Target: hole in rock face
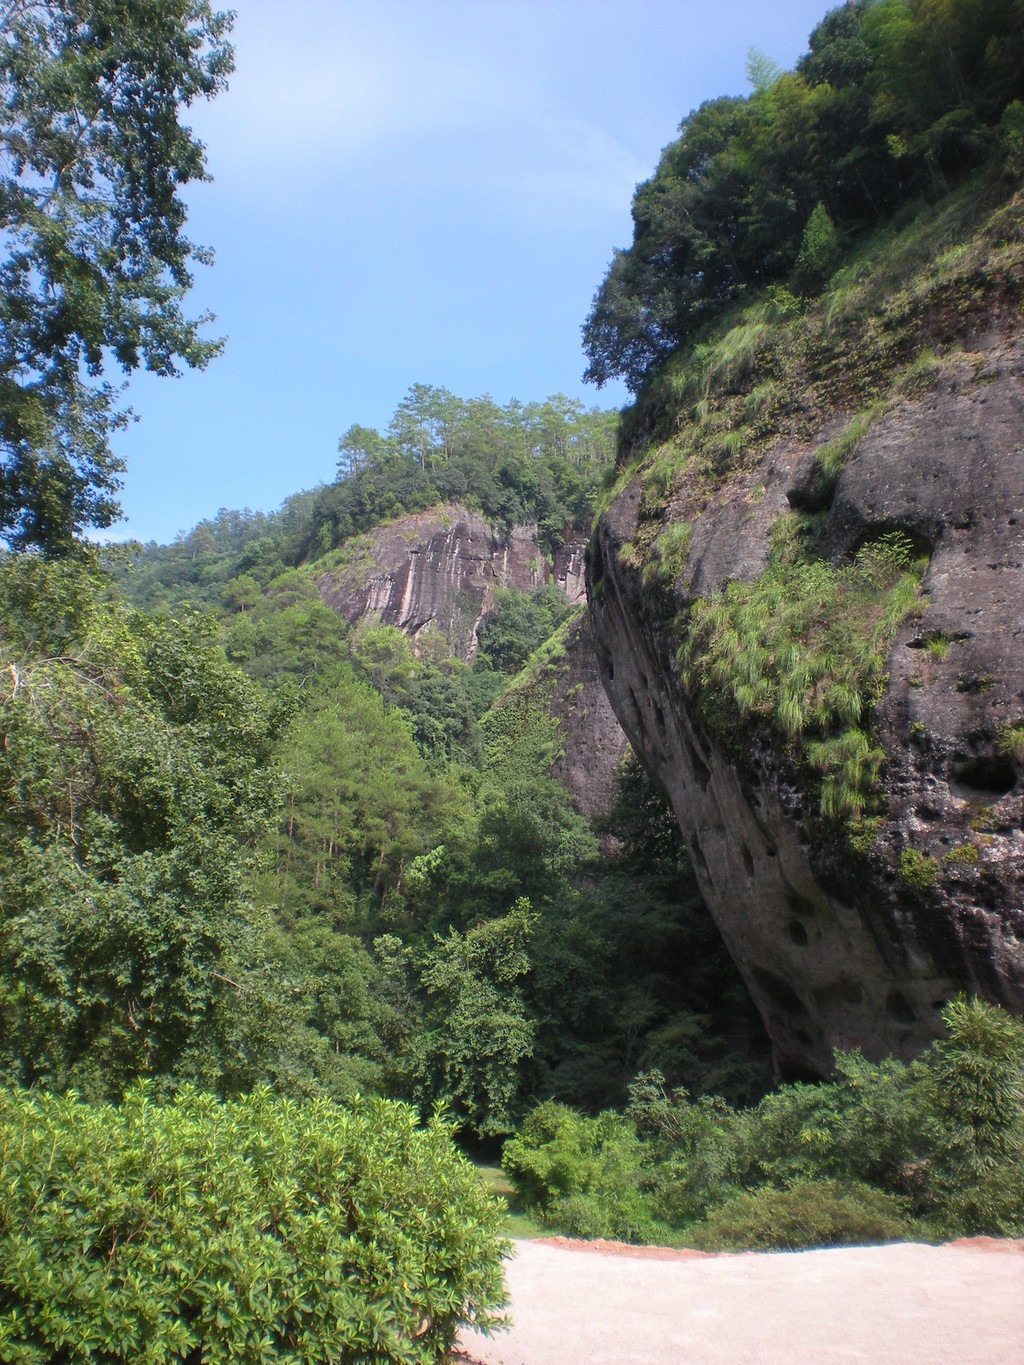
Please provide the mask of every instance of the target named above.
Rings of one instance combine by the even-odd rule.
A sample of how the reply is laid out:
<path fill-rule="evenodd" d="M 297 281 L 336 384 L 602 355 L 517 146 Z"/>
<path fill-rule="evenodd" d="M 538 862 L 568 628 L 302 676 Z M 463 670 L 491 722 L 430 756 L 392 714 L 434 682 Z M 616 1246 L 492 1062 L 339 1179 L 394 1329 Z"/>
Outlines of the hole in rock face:
<path fill-rule="evenodd" d="M 603 554 L 599 543 L 595 541 L 588 549 L 589 564 L 591 572 L 591 584 L 596 588 L 604 576 Z"/>
<path fill-rule="evenodd" d="M 860 983 L 852 978 L 841 977 L 820 987 L 816 987 L 813 992 L 816 1002 L 823 1006 L 844 1006 L 860 1004 L 863 1000 L 863 989 Z"/>
<path fill-rule="evenodd" d="M 953 644 L 964 643 L 971 638 L 969 633 L 961 631 L 955 632 L 949 632 L 938 630 L 928 630 L 907 641 L 907 648 L 914 650 L 921 650 L 929 648 L 939 650 Z"/>
<path fill-rule="evenodd" d="M 710 770 L 697 753 L 691 748 L 688 753 L 695 776 L 702 789 L 706 790 L 710 782 L 711 774 Z"/>
<path fill-rule="evenodd" d="M 762 968 L 755 968 L 753 974 L 758 984 L 773 1003 L 786 1013 L 794 1017 L 802 1017 L 807 1015 L 807 1009 L 799 997 L 789 984 L 780 977 Z"/>
<path fill-rule="evenodd" d="M 606 674 L 609 681 L 614 679 L 614 663 L 610 652 L 603 645 L 597 644 L 595 650 L 599 666 Z"/>
<path fill-rule="evenodd" d="M 693 852 L 693 860 L 696 866 L 704 875 L 710 879 L 710 869 L 706 858 L 699 844 L 695 844 Z"/>
<path fill-rule="evenodd" d="M 654 703 L 654 707 L 657 723 L 662 732 L 664 732 L 666 728 L 664 713 L 662 708 L 658 703 Z"/>
<path fill-rule="evenodd" d="M 823 1079 L 822 1073 L 812 1067 L 803 1059 L 780 1055 L 778 1060 L 781 1080 L 787 1083 L 816 1083 Z M 808 1047 L 813 1046 L 813 1040 L 805 1030 L 797 1028 L 792 1031 L 795 1040 Z"/>
<path fill-rule="evenodd" d="M 959 760 L 955 759 L 950 764 L 950 776 L 960 787 L 969 789 L 984 799 L 998 799 L 1010 792 L 1016 784 L 1016 774 L 1011 759 L 1001 755 L 988 755 Z"/>
<path fill-rule="evenodd" d="M 889 992 L 886 1001 L 886 1010 L 890 1017 L 899 1023 L 912 1024 L 916 1022 L 916 1016 L 911 1006 L 904 995 L 898 990 L 894 989 Z"/>
<path fill-rule="evenodd" d="M 942 525 L 929 518 L 922 518 L 921 521 L 901 520 L 888 521 L 867 527 L 851 550 L 853 554 L 882 542 L 894 543 L 899 540 L 913 558 L 930 557 L 936 540 L 942 529 Z"/>
<path fill-rule="evenodd" d="M 804 925 L 798 920 L 791 920 L 787 926 L 787 932 L 790 939 L 796 946 L 805 947 L 808 943 L 808 934 Z"/>
<path fill-rule="evenodd" d="M 816 908 L 810 900 L 791 889 L 788 893 L 787 900 L 790 910 L 796 915 L 805 918 L 814 918 L 816 914 Z"/>
<path fill-rule="evenodd" d="M 645 751 L 649 751 L 651 746 L 643 714 L 634 691 L 630 686 L 629 694 L 634 710 L 634 719 L 639 735 L 641 745 Z"/>
<path fill-rule="evenodd" d="M 755 866 L 753 857 L 750 851 L 746 845 L 742 843 L 741 850 L 745 870 L 749 878 L 753 879 L 755 875 Z"/>

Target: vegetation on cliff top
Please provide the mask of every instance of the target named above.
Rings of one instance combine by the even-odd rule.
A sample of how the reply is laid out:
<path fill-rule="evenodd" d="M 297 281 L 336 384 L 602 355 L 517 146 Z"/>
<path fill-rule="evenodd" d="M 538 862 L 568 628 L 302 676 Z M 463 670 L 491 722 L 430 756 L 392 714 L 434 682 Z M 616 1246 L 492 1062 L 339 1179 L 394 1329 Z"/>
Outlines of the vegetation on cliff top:
<path fill-rule="evenodd" d="M 1016 176 L 1024 166 L 1024 11 L 1019 0 L 857 0 L 832 10 L 811 34 L 810 50 L 793 72 L 778 73 L 761 59 L 750 62 L 753 95 L 708 101 L 683 121 L 680 138 L 666 148 L 654 177 L 638 187 L 633 203 L 634 239 L 631 248 L 617 252 L 583 331 L 590 378 L 599 383 L 621 374 L 635 391 L 676 348 L 693 340 L 727 308 L 774 283 L 795 280 L 800 292 L 813 291 L 831 275 L 846 248 L 919 196 L 938 198 L 986 160 Z"/>

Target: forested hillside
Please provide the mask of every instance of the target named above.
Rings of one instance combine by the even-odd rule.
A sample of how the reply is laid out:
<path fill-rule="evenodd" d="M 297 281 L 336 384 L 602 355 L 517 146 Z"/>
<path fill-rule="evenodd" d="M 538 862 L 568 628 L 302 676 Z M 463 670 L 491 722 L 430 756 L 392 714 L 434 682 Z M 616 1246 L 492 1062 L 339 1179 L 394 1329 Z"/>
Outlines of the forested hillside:
<path fill-rule="evenodd" d="M 506 532 L 515 525 L 537 523 L 540 542 L 550 556 L 570 531 L 588 530 L 594 494 L 613 461 L 617 415 L 555 394 L 544 402 L 497 404 L 488 396 L 462 401 L 444 389 L 418 384 L 411 388 L 384 432 L 354 423 L 340 439 L 337 476 L 333 482 L 288 498 L 280 510 L 271 514 L 223 509 L 165 547 L 147 546 L 130 586 L 133 600 L 149 609 L 213 605 L 219 609 L 246 590 L 264 589 L 287 569 L 318 560 L 357 533 L 369 531 L 382 522 L 449 501 L 460 502 Z M 241 578 L 241 585 L 227 586 L 232 578 Z"/>
<path fill-rule="evenodd" d="M 767 1081 L 763 1043 L 746 995 L 699 900 L 678 835 L 636 769 L 623 772 L 621 805 L 596 828 L 574 811 L 565 787 L 546 774 L 563 745 L 559 724 L 532 693 L 510 687 L 538 649 L 557 660 L 562 630 L 578 611 L 555 585 L 498 591 L 478 629 L 471 663 L 454 656 L 439 628 L 411 639 L 370 615 L 351 624 L 322 602 L 315 584 L 344 538 L 337 524 L 327 539 L 322 508 L 357 508 L 360 531 L 417 500 L 428 503 L 457 488 L 506 534 L 516 522 L 538 522 L 553 542 L 582 524 L 609 462 L 610 417 L 559 401 L 507 408 L 450 400 L 443 410 L 474 422 L 446 450 L 429 423 L 411 424 L 443 396 L 419 387 L 398 411 L 387 436 L 362 431 L 363 454 L 353 463 L 348 432 L 338 481 L 268 516 L 222 512 L 175 543 L 123 557 L 113 582 L 82 566 L 8 562 L 7 652 L 19 680 L 47 676 L 46 703 L 20 680 L 9 698 L 8 786 L 25 794 L 17 858 L 59 859 L 60 849 L 97 882 L 97 917 L 68 943 L 47 899 L 26 894 L 25 919 L 49 923 L 47 946 L 7 1041 L 9 1075 L 115 1098 L 133 1073 L 175 1084 L 186 1076 L 228 1094 L 266 1078 L 286 1092 L 346 1095 L 366 1089 L 449 1107 L 471 1137 L 508 1133 L 530 1098 L 549 1093 L 590 1106 L 619 1101 L 637 1064 L 655 1064 L 680 1083 L 725 1085 L 738 1097 L 758 1093 Z M 210 854 L 209 806 L 173 786 L 161 797 L 157 772 L 209 768 L 186 748 L 200 731 L 216 747 L 230 740 L 216 725 L 226 706 L 236 717 L 238 756 L 261 786 L 235 782 L 224 819 L 227 842 Z M 153 935 L 203 943 L 189 1010 L 183 1008 L 170 1053 L 146 1037 L 172 1010 L 148 961 Z M 172 680 L 190 696 L 186 729 L 169 728 L 165 755 L 124 732 L 128 717 L 157 703 L 176 724 L 185 704 L 147 673 L 157 640 L 178 642 L 191 676 Z M 117 736 L 101 746 L 47 748 L 52 669 L 62 681 L 62 707 L 89 710 L 91 731 Z M 84 1009 L 99 1040 L 127 1010 L 131 1061 L 88 1042 Z M 150 925 L 158 853 L 175 863 L 157 932 Z M 190 880 L 213 859 L 220 870 L 200 920 Z M 125 943 L 123 921 L 100 909 L 113 894 L 142 938 Z M 219 656 L 235 701 L 219 699 L 208 672 Z M 48 1060 L 33 1041 L 58 1017 Z M 126 874 L 130 857 L 143 857 L 151 880 Z M 99 863 L 88 830 L 108 831 Z M 180 872 L 181 859 L 196 857 L 196 874 Z M 11 877 L 36 885 L 18 862 Z"/>
<path fill-rule="evenodd" d="M 639 187 L 633 201 L 633 245 L 616 253 L 583 331 L 590 376 L 597 384 L 620 374 L 635 392 L 675 348 L 701 339 L 701 329 L 720 322 L 724 311 L 775 284 L 798 296 L 815 293 L 844 261 L 844 254 L 874 229 L 948 193 L 984 164 L 1018 178 L 1024 161 L 1024 32 L 1018 0 L 855 0 L 831 10 L 810 36 L 809 50 L 792 72 L 780 72 L 756 52 L 748 63 L 753 95 L 710 100 L 683 120 L 680 137 L 665 149 L 655 175 Z"/>

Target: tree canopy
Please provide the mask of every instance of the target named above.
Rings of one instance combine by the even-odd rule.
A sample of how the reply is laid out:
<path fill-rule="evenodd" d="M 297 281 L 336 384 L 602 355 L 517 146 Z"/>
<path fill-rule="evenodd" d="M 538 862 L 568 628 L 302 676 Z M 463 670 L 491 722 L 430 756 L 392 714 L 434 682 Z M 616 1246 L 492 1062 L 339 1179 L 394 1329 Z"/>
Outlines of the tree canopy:
<path fill-rule="evenodd" d="M 117 406 L 118 388 L 102 377 L 111 366 L 125 374 L 141 367 L 172 376 L 180 364 L 203 368 L 221 347 L 200 334 L 209 317 L 188 318 L 181 304 L 192 281 L 191 264 L 210 257 L 183 234 L 187 215 L 180 191 L 188 182 L 206 178 L 203 146 L 179 120 L 181 109 L 222 89 L 232 68 L 232 51 L 225 40 L 233 19 L 202 0 L 4 0 L 0 5 L 0 299 L 0 536 L 12 547 L 63 553 L 86 528 L 109 526 L 119 512 L 116 495 L 123 463 L 110 447 L 110 434 L 127 419 Z"/>
<path fill-rule="evenodd" d="M 798 288 L 814 289 L 838 262 L 838 249 L 909 201 L 939 194 L 986 162 L 1013 170 L 1020 155 L 1024 89 L 1024 3 L 1020 0 L 856 0 L 831 11 L 816 28 L 795 71 L 774 74 L 752 53 L 752 95 L 710 100 L 682 121 L 679 138 L 666 147 L 654 176 L 638 187 L 633 202 L 634 242 L 615 254 L 583 329 L 588 378 L 599 385 L 618 375 L 635 391 L 672 349 L 692 338 L 723 308 L 759 288 L 795 273 Z"/>

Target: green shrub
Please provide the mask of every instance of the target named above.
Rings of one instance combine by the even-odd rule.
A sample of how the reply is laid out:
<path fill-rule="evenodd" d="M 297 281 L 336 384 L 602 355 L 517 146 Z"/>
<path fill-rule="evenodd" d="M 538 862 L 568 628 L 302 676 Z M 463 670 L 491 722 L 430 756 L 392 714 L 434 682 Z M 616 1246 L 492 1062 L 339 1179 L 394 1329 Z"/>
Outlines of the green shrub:
<path fill-rule="evenodd" d="M 344 1108 L 323 1100 L 303 1105 L 262 1092 L 228 1103 L 186 1088 L 167 1106 L 156 1105 L 141 1085 L 117 1108 L 22 1091 L 0 1091 L 0 1360 L 26 1365 L 54 1362 L 269 1362 L 420 1365 L 445 1359 L 460 1322 L 493 1329 L 506 1299 L 501 1272 L 500 1206 L 489 1198 L 439 1120 L 420 1128 L 410 1107 L 381 1099 L 358 1100 Z"/>
<path fill-rule="evenodd" d="M 663 1074 L 656 1070 L 638 1075 L 629 1088 L 628 1116 L 633 1122 L 651 1162 L 647 1178 L 657 1216 L 677 1228 L 698 1219 L 736 1193 L 736 1177 L 741 1158 L 739 1147 L 743 1126 L 740 1115 L 717 1096 L 702 1096 L 693 1102 L 684 1088 L 665 1089 Z"/>
<path fill-rule="evenodd" d="M 506 1142 L 501 1163 L 515 1184 L 524 1207 L 545 1222 L 576 1236 L 617 1238 L 628 1241 L 652 1241 L 656 1229 L 650 1201 L 641 1187 L 644 1152 L 631 1122 L 608 1110 L 591 1119 L 553 1100 L 536 1107 L 527 1118 L 518 1136 Z"/>
<path fill-rule="evenodd" d="M 804 1180 L 784 1190 L 769 1186 L 736 1196 L 693 1228 L 687 1238 L 697 1248 L 721 1250 L 765 1249 L 797 1249 L 807 1247 L 896 1240 L 906 1237 L 912 1230 L 901 1199 L 861 1183 L 842 1184 L 832 1180 Z"/>
<path fill-rule="evenodd" d="M 920 1235 L 1024 1234 L 1024 1023 L 986 1002 L 959 996 L 942 1010 L 947 1034 L 911 1063 L 890 1057 L 873 1063 L 856 1051 L 836 1052 L 834 1081 L 783 1085 L 747 1110 L 732 1109 L 716 1096 L 691 1101 L 683 1089 L 666 1090 L 660 1072 L 643 1073 L 632 1083 L 626 1116 L 606 1112 L 592 1119 L 551 1101 L 532 1111 L 520 1137 L 506 1144 L 504 1163 L 524 1197 L 545 1219 L 581 1236 L 612 1236 L 651 1241 L 680 1230 L 693 1245 L 716 1248 L 812 1246 Z"/>
<path fill-rule="evenodd" d="M 952 1232 L 1006 1234 L 1024 1232 L 1024 1024 L 992 1004 L 960 996 L 944 1008 L 947 1035 L 933 1046 L 931 1064 L 935 1087 L 932 1106 L 939 1124 L 935 1155 L 929 1170 L 929 1188 L 945 1227 Z"/>

